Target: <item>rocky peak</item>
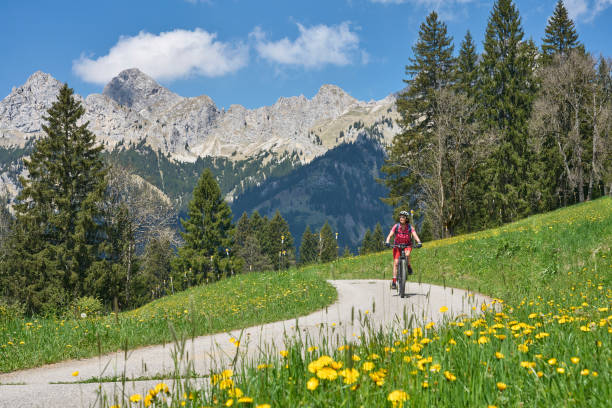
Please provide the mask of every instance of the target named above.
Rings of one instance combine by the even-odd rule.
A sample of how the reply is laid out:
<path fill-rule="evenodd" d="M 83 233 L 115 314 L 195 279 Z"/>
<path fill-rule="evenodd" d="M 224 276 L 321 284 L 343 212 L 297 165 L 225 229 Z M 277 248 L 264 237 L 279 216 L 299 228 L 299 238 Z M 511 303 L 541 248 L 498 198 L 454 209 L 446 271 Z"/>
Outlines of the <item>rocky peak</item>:
<path fill-rule="evenodd" d="M 103 94 L 107 96 L 123 106 L 128 107 L 149 117 L 148 113 L 159 112 L 168 109 L 177 103 L 183 100 L 183 98 L 157 83 L 154 79 L 135 68 L 131 68 L 121 72 L 115 77 L 104 87 Z"/>
<path fill-rule="evenodd" d="M 357 100 L 345 92 L 344 90 L 337 86 L 329 84 L 321 86 L 317 94 L 313 97 L 312 102 L 317 105 L 322 105 L 337 112 L 338 114 L 348 107 L 358 102 Z"/>

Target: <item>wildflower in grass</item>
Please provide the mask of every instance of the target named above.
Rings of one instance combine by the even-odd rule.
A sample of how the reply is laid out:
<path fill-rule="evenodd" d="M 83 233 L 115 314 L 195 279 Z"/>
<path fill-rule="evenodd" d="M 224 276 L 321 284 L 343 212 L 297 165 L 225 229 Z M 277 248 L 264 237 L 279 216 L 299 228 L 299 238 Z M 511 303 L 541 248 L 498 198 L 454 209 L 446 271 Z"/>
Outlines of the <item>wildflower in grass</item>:
<path fill-rule="evenodd" d="M 478 344 L 483 345 L 481 344 L 485 344 L 489 342 L 489 338 L 485 336 L 482 336 L 478 338 Z"/>
<path fill-rule="evenodd" d="M 79 371 L 74 371 L 73 373 L 72 371 L 72 376 L 75 377 L 79 375 Z"/>
<path fill-rule="evenodd" d="M 435 323 L 433 322 L 428 323 L 425 327 L 425 329 L 429 330 L 435 326 Z"/>
<path fill-rule="evenodd" d="M 598 373 L 594 371 L 592 373 L 591 371 L 591 375 L 594 377 L 597 377 L 598 375 Z"/>
<path fill-rule="evenodd" d="M 448 344 L 455 345 L 457 344 L 455 340 L 451 338 L 448 342 Z"/>
<path fill-rule="evenodd" d="M 239 398 L 243 396 L 243 392 L 240 388 L 234 387 L 236 388 L 232 388 L 228 391 L 228 395 L 235 398 Z"/>
<path fill-rule="evenodd" d="M 372 360 L 375 360 L 380 358 L 381 357 L 377 354 L 373 353 L 374 354 L 371 354 L 368 358 Z"/>
<path fill-rule="evenodd" d="M 251 403 L 253 402 L 253 398 L 249 397 L 242 397 L 237 400 L 237 401 L 239 404 L 246 403 Z"/>
<path fill-rule="evenodd" d="M 376 385 L 381 386 L 383 385 L 385 381 L 386 371 L 385 369 L 381 369 L 375 372 L 369 373 L 369 375 L 372 380 Z"/>
<path fill-rule="evenodd" d="M 254 408 L 271 408 L 270 404 L 259 404 Z"/>
<path fill-rule="evenodd" d="M 441 365 L 437 363 L 435 364 L 434 364 L 430 367 L 430 371 L 433 372 L 439 372 L 441 368 Z"/>
<path fill-rule="evenodd" d="M 444 374 L 445 378 L 449 381 L 451 381 L 451 382 L 456 380 L 456 376 L 452 373 L 448 371 L 445 371 Z"/>
<path fill-rule="evenodd" d="M 518 350 L 524 353 L 527 353 L 529 351 L 529 347 L 525 344 L 523 343 L 518 345 Z"/>
<path fill-rule="evenodd" d="M 326 380 L 333 381 L 338 377 L 338 375 L 337 371 L 330 367 L 324 367 L 318 370 L 317 370 L 316 374 L 318 378 Z"/>
<path fill-rule="evenodd" d="M 500 352 L 495 352 L 495 357 L 498 359 L 504 359 L 504 354 Z"/>
<path fill-rule="evenodd" d="M 561 367 L 559 367 L 556 369 L 557 373 L 562 374 L 566 373 L 565 372 L 565 368 Z"/>
<path fill-rule="evenodd" d="M 360 361 L 361 359 L 358 355 L 354 354 L 352 357 L 352 360 L 355 361 Z"/>
<path fill-rule="evenodd" d="M 269 364 L 260 364 L 257 366 L 257 370 L 263 370 L 269 368 L 270 368 L 273 366 Z"/>
<path fill-rule="evenodd" d="M 581 358 L 575 357 L 571 357 L 570 360 L 572 363 L 577 364 L 579 363 L 580 359 Z"/>
<path fill-rule="evenodd" d="M 316 377 L 312 377 L 307 383 L 307 388 L 308 390 L 313 391 L 318 387 L 319 383 L 318 379 Z"/>
<path fill-rule="evenodd" d="M 393 390 L 388 396 L 388 401 L 392 402 L 393 407 L 397 406 L 402 407 L 404 402 L 408 400 L 409 396 L 407 393 L 401 390 Z"/>
<path fill-rule="evenodd" d="M 130 396 L 130 401 L 134 403 L 138 402 L 142 400 L 142 395 L 140 394 L 134 394 Z"/>
<path fill-rule="evenodd" d="M 233 404 L 234 400 L 232 399 L 228 399 L 225 404 L 226 407 L 231 407 Z M 185 405 L 183 404 L 182 404 L 183 406 Z"/>
<path fill-rule="evenodd" d="M 520 366 L 524 368 L 535 368 L 536 364 L 535 362 L 523 361 L 521 361 Z"/>
<path fill-rule="evenodd" d="M 219 385 L 221 389 L 228 389 L 233 387 L 234 385 L 234 383 L 232 379 L 224 379 L 220 381 Z"/>
<path fill-rule="evenodd" d="M 542 371 L 538 371 L 536 374 L 538 378 L 540 378 L 544 375 Z"/>
<path fill-rule="evenodd" d="M 465 330 L 467 331 L 464 331 L 464 333 L 467 337 L 471 337 L 473 335 L 473 331 L 469 330 Z"/>
<path fill-rule="evenodd" d="M 590 371 L 588 369 L 585 369 L 581 370 L 580 374 L 584 376 L 585 376 L 589 375 Z"/>
<path fill-rule="evenodd" d="M 351 369 L 344 369 L 337 373 L 344 378 L 343 382 L 346 384 L 351 384 L 355 383 L 360 375 L 358 371 L 353 368 L 349 368 Z"/>
<path fill-rule="evenodd" d="M 370 362 L 364 362 L 362 365 L 362 369 L 367 372 L 373 370 L 374 368 L 374 363 Z"/>
<path fill-rule="evenodd" d="M 507 385 L 505 383 L 501 382 L 497 382 L 496 387 L 497 385 L 498 390 L 503 391 L 507 388 Z"/>
<path fill-rule="evenodd" d="M 557 359 L 555 358 L 551 358 L 548 360 L 548 364 L 551 365 L 556 365 L 557 363 Z"/>
<path fill-rule="evenodd" d="M 448 307 L 446 306 L 442 306 L 439 310 L 440 313 L 444 313 L 448 311 Z"/>

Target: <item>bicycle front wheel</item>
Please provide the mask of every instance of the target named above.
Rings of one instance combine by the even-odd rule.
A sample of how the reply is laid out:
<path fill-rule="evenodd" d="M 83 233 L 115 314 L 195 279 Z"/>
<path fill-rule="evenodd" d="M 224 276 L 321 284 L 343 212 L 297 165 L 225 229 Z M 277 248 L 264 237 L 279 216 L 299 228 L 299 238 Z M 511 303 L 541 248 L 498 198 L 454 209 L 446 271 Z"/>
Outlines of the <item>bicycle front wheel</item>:
<path fill-rule="evenodd" d="M 407 263 L 405 259 L 401 259 L 399 267 L 400 267 L 399 274 L 399 293 L 401 298 L 404 298 L 405 294 L 406 272 L 407 274 Z"/>

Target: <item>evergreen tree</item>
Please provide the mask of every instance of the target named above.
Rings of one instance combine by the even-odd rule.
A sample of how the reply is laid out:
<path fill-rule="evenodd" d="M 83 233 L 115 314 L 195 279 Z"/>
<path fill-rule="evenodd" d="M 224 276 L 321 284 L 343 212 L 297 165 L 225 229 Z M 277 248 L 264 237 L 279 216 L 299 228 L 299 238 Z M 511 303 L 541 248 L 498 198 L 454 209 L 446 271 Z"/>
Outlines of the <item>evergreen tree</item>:
<path fill-rule="evenodd" d="M 184 287 L 200 283 L 207 279 L 214 268 L 219 271 L 227 273 L 232 267 L 233 251 L 228 258 L 224 249 L 230 249 L 233 240 L 234 228 L 232 224 L 232 215 L 229 206 L 223 199 L 219 186 L 210 170 L 206 169 L 202 174 L 193 192 L 193 197 L 188 206 L 188 218 L 180 221 L 185 230 L 182 234 L 185 243 L 178 251 L 178 256 L 174 261 L 174 268 L 178 278 L 183 277 Z"/>
<path fill-rule="evenodd" d="M 302 236 L 300 250 L 299 254 L 300 256 L 300 264 L 304 265 L 312 263 L 317 261 L 317 253 L 318 239 L 317 235 L 311 232 L 310 226 L 307 226 Z"/>
<path fill-rule="evenodd" d="M 486 129 L 497 134 L 497 149 L 487 164 L 485 173 L 481 175 L 485 189 L 482 193 L 485 224 L 497 224 L 511 221 L 526 215 L 530 212 L 531 176 L 528 166 L 530 153 L 527 142 L 527 127 L 535 94 L 536 82 L 533 75 L 535 64 L 534 45 L 532 41 L 524 42 L 519 12 L 511 0 L 497 0 L 490 15 L 487 27 L 481 64 L 481 75 L 478 99 L 481 104 L 482 120 Z"/>
<path fill-rule="evenodd" d="M 348 246 L 345 246 L 342 254 L 342 258 L 346 258 L 354 256 L 353 255 L 353 254 Z"/>
<path fill-rule="evenodd" d="M 78 297 L 85 295 L 84 286 L 93 264 L 101 259 L 100 246 L 104 239 L 103 222 L 100 206 L 105 189 L 105 171 L 100 153 L 103 146 L 96 146 L 95 137 L 87 128 L 89 123 L 78 124 L 85 111 L 81 103 L 74 98 L 73 90 L 65 84 L 60 90 L 58 96 L 44 118 L 48 123 L 42 126 L 46 136 L 37 141 L 29 160 L 23 160 L 30 177 L 20 179 L 23 188 L 18 197 L 18 203 L 15 207 L 17 224 L 8 265 L 21 283 L 12 296 L 24 302 L 31 311 L 54 311 Z"/>
<path fill-rule="evenodd" d="M 326 221 L 322 227 L 319 233 L 319 261 L 323 263 L 335 260 L 338 255 L 338 251 L 336 239 L 328 222 Z"/>
<path fill-rule="evenodd" d="M 372 233 L 369 228 L 367 228 L 364 234 L 364 236 L 360 250 L 360 254 L 364 255 L 372 252 L 373 251 L 372 246 Z"/>
<path fill-rule="evenodd" d="M 574 22 L 569 18 L 567 10 L 562 0 L 558 0 L 553 15 L 549 18 L 548 23 L 545 29 L 545 35 L 542 41 L 542 52 L 545 63 L 552 63 L 552 57 L 557 54 L 567 56 L 571 50 L 579 48 L 582 49 L 582 46 L 578 40 L 578 35 L 576 31 Z"/>
<path fill-rule="evenodd" d="M 264 254 L 258 239 L 253 233 L 244 237 L 244 242 L 242 246 L 238 248 L 237 255 L 244 260 L 244 271 L 247 272 L 269 270 L 274 269 L 269 257 Z"/>
<path fill-rule="evenodd" d="M 170 278 L 172 271 L 172 260 L 174 256 L 174 250 L 170 241 L 162 237 L 155 237 L 148 242 L 145 248 L 142 258 L 139 272 L 134 279 L 134 296 L 133 305 L 138 306 L 164 296 L 169 292 Z"/>
<path fill-rule="evenodd" d="M 268 223 L 266 229 L 266 238 L 263 243 L 264 253 L 268 255 L 269 259 L 275 270 L 285 269 L 295 262 L 295 252 L 293 239 L 289 229 L 288 223 L 284 220 L 279 211 L 276 211 L 275 215 Z"/>
<path fill-rule="evenodd" d="M 244 211 L 241 217 L 236 224 L 236 228 L 235 245 L 237 248 L 245 245 L 246 237 L 253 235 L 253 231 L 251 230 L 249 216 Z"/>
<path fill-rule="evenodd" d="M 478 74 L 478 56 L 476 53 L 476 49 L 470 31 L 468 30 L 463 41 L 462 41 L 456 66 L 455 85 L 457 90 L 465 94 L 469 97 L 473 97 L 475 92 L 475 88 L 477 84 Z"/>
<path fill-rule="evenodd" d="M 372 234 L 372 252 L 380 252 L 384 250 L 385 249 L 384 242 L 386 237 L 383 233 L 380 223 L 377 223 L 374 230 Z"/>
<path fill-rule="evenodd" d="M 410 171 L 410 155 L 419 153 L 427 144 L 428 138 L 427 130 L 432 124 L 431 118 L 435 107 L 434 91 L 442 88 L 452 82 L 454 60 L 452 56 L 453 51 L 452 38 L 448 36 L 446 24 L 440 21 L 435 11 L 428 15 L 425 22 L 421 24 L 417 42 L 413 47 L 413 56 L 406 68 L 408 89 L 397 99 L 397 109 L 401 116 L 399 123 L 402 128 L 402 132 L 394 137 L 393 142 L 388 152 L 389 156 L 381 170 L 386 174 L 385 183 L 389 189 L 389 198 L 384 201 L 393 206 L 410 205 L 408 198 L 418 192 L 417 175 Z"/>

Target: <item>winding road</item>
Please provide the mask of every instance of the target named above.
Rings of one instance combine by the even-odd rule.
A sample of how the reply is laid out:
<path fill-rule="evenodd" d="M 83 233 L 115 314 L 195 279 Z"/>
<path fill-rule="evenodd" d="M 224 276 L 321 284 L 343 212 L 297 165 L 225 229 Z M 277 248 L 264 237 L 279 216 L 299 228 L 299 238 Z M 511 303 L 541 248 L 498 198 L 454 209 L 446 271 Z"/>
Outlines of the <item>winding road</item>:
<path fill-rule="evenodd" d="M 183 350 L 184 360 L 189 360 L 196 373 L 207 374 L 227 367 L 235 360 L 239 365 L 241 361 L 255 358 L 263 350 L 282 350 L 287 340 L 298 336 L 315 345 L 323 334 L 338 343 L 350 341 L 363 333 L 366 324 L 374 328 L 396 328 L 415 327 L 431 322 L 441 324 L 447 319 L 464 314 L 470 315 L 480 310 L 479 305 L 492 301 L 485 296 L 463 290 L 409 282 L 406 291 L 408 296 L 403 299 L 389 289 L 389 280 L 336 280 L 330 282 L 338 291 L 338 301 L 328 307 L 303 317 L 251 327 L 230 332 L 198 337 L 185 341 Z M 124 384 L 111 382 L 100 383 L 81 384 L 74 381 L 98 377 L 121 376 L 124 372 L 127 378 L 149 377 L 175 372 L 174 356 L 179 348 L 176 344 L 166 344 L 135 349 L 127 353 L 117 352 L 93 358 L 68 361 L 0 375 L 0 407 L 81 407 L 100 406 L 100 395 L 109 396 L 109 401 L 136 393 L 143 393 L 160 381 L 131 381 Z M 236 347 L 232 339 L 240 339 L 240 347 Z M 443 305 L 449 310 L 444 313 L 439 312 Z M 71 375 L 74 371 L 80 372 L 76 378 Z M 207 382 L 206 377 L 195 381 Z"/>

